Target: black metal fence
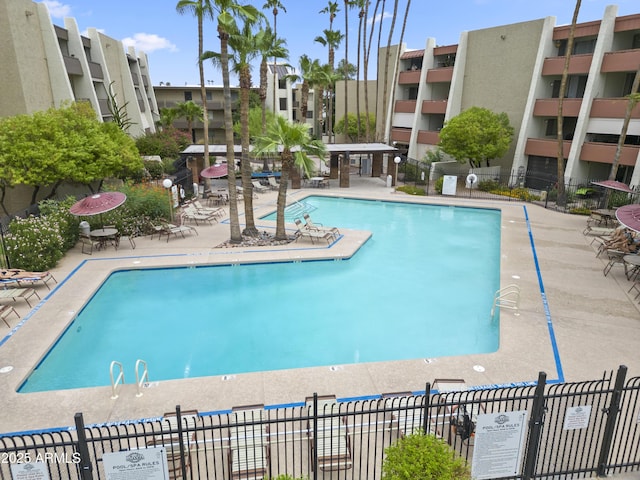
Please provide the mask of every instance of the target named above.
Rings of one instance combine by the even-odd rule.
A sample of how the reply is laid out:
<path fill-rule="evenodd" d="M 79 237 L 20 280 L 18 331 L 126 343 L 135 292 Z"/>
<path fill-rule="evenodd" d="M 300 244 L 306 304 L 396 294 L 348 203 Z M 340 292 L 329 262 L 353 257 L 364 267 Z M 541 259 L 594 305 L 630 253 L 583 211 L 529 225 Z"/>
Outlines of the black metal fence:
<path fill-rule="evenodd" d="M 381 479 L 385 449 L 400 437 L 421 429 L 444 439 L 472 465 L 475 454 L 479 461 L 488 454 L 486 447 L 475 450 L 475 443 L 481 441 L 480 433 L 475 434 L 476 423 L 482 414 L 494 415 L 525 411 L 527 418 L 520 467 L 511 476 L 497 475 L 493 478 L 573 478 L 632 471 L 640 468 L 640 376 L 626 380 L 626 367 L 621 366 L 615 377 L 610 373 L 595 381 L 547 385 L 542 372 L 536 385 L 517 385 L 469 390 L 445 391 L 446 380 L 435 380 L 433 386 L 441 389 L 421 396 L 403 392 L 385 394 L 361 400 L 336 401 L 335 397 L 309 397 L 305 403 L 266 408 L 260 405 L 207 414 L 177 409 L 161 418 L 84 427 L 81 413 L 75 415 L 75 428 L 0 437 L 0 479 L 12 479 L 11 464 L 43 462 L 51 479 L 79 478 L 84 480 L 113 478 L 105 471 L 105 459 L 109 453 L 144 454 L 152 447 L 162 447 L 166 455 L 169 477 L 191 479 L 273 478 L 279 475 L 313 479 Z M 579 426 L 570 422 L 575 411 L 588 420 Z"/>
<path fill-rule="evenodd" d="M 519 175 L 505 174 L 485 174 L 477 172 L 472 174 L 454 175 L 457 177 L 455 197 L 509 201 L 522 201 L 540 204 L 545 207 L 566 212 L 579 213 L 594 209 L 614 209 L 623 205 L 640 202 L 640 192 L 628 193 L 594 185 L 592 181 L 600 181 L 604 179 L 570 180 L 565 184 L 564 198 L 558 190 L 558 183 L 554 178 L 536 176 L 528 172 Z M 397 186 L 409 185 L 423 190 L 426 195 L 442 195 L 442 177 L 430 182 L 430 166 L 423 162 L 408 159 L 399 164 Z"/>

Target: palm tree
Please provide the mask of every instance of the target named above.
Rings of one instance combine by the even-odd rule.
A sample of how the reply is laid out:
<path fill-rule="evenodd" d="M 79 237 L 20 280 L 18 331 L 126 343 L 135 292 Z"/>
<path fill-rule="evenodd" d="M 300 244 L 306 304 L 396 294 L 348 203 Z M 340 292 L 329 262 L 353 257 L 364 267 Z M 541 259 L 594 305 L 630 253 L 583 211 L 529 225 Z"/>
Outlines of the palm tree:
<path fill-rule="evenodd" d="M 187 123 L 187 130 L 192 141 L 195 143 L 195 133 L 193 129 L 193 123 L 197 120 L 202 121 L 203 113 L 203 108 L 191 100 L 183 102 L 176 103 L 177 117 L 180 118 L 184 118 Z"/>
<path fill-rule="evenodd" d="M 228 177 L 230 228 L 230 243 L 242 243 L 242 238 L 239 222 L 237 203 L 234 147 L 232 110 L 229 71 L 228 41 L 231 32 L 237 31 L 235 18 L 239 17 L 246 20 L 253 20 L 259 18 L 260 12 L 252 5 L 241 5 L 233 0 L 214 0 L 214 11 L 218 13 L 217 20 L 217 29 L 220 40 L 220 59 L 223 81 L 224 113 L 225 142 L 226 146 L 226 156 L 228 167 Z"/>
<path fill-rule="evenodd" d="M 394 0 L 394 8 L 387 43 L 385 58 L 385 64 L 383 76 L 383 93 L 382 98 L 383 102 L 382 107 L 382 117 L 385 120 L 383 125 L 387 125 L 387 91 L 389 82 L 388 79 L 388 72 L 391 49 L 391 44 L 397 18 L 398 6 L 398 0 Z M 382 21 L 381 19 L 380 32 L 382 31 Z M 400 45 L 398 45 L 398 50 L 399 52 Z"/>
<path fill-rule="evenodd" d="M 265 9 L 272 9 L 273 19 L 273 33 L 274 37 L 277 37 L 277 16 L 280 9 L 286 13 L 286 10 L 282 4 L 280 0 L 267 0 L 262 8 Z M 273 112 L 276 113 L 276 92 L 277 86 L 275 80 L 275 73 L 274 71 L 273 94 Z M 274 70 L 277 56 L 273 54 L 273 58 Z"/>
<path fill-rule="evenodd" d="M 563 115 L 563 104 L 566 91 L 570 59 L 573 48 L 575 30 L 581 3 L 581 0 L 577 0 L 572 19 L 566 49 L 564 66 L 561 80 L 558 104 L 557 125 L 557 204 L 561 206 L 566 204 L 565 182 L 564 178 L 565 170 L 564 154 Z"/>
<path fill-rule="evenodd" d="M 323 32 L 324 36 L 318 36 L 313 40 L 328 48 L 328 74 L 332 77 L 334 71 L 335 55 L 335 50 L 339 45 L 342 40 L 343 36 L 340 31 L 336 30 L 326 29 Z M 331 135 L 333 124 L 332 120 L 333 114 L 333 102 L 332 100 L 333 84 L 328 82 L 325 86 L 330 99 L 327 106 L 328 115 L 327 124 L 327 134 L 331 143 Z"/>
<path fill-rule="evenodd" d="M 266 105 L 268 74 L 268 67 L 267 63 L 269 57 L 273 57 L 275 66 L 276 58 L 284 59 L 288 59 L 289 53 L 286 47 L 286 40 L 276 37 L 275 33 L 268 26 L 259 31 L 256 36 L 256 45 L 262 57 L 260 68 L 260 85 L 259 94 L 261 102 L 262 114 L 262 133 L 266 133 Z"/>
<path fill-rule="evenodd" d="M 325 148 L 322 142 L 312 139 L 307 125 L 287 121 L 284 117 L 276 115 L 273 122 L 268 123 L 266 135 L 258 137 L 255 141 L 256 155 L 277 153 L 281 147 L 280 157 L 282 166 L 281 177 L 277 200 L 276 240 L 288 240 L 285 228 L 285 209 L 287 197 L 287 185 L 292 168 L 303 168 L 308 174 L 313 167 L 313 162 L 308 155 L 314 155 L 323 158 L 325 154 Z"/>
<path fill-rule="evenodd" d="M 344 117 L 347 118 L 348 110 L 347 100 L 348 92 L 349 67 L 348 54 L 349 45 L 348 41 L 349 39 L 348 35 L 349 31 L 348 27 L 349 25 L 348 14 L 349 10 L 357 5 L 357 0 L 344 0 L 345 29 L 344 40 L 345 38 L 345 50 L 344 63 L 339 64 L 339 69 L 342 65 L 342 72 L 344 84 Z"/>
<path fill-rule="evenodd" d="M 364 21 L 367 11 L 369 3 L 369 0 L 355 0 L 358 8 L 359 8 L 359 23 L 358 32 L 357 53 L 356 76 L 356 103 L 357 131 L 361 132 L 360 115 L 360 88 L 361 54 L 361 49 L 362 39 L 365 39 L 364 45 L 366 46 L 366 25 Z M 346 97 L 345 99 L 345 105 L 346 103 Z"/>
<path fill-rule="evenodd" d="M 374 10 L 373 16 L 373 20 L 368 40 L 366 38 L 366 19 L 365 22 L 365 28 L 363 37 L 365 41 L 363 46 L 364 54 L 363 64 L 364 80 L 365 113 L 365 114 L 368 119 L 370 113 L 369 105 L 368 84 L 368 66 L 374 30 L 374 25 L 378 9 L 382 0 L 377 0 Z M 366 128 L 366 140 L 367 142 L 371 141 L 371 134 L 368 121 L 365 126 Z M 365 8 L 366 16 L 368 15 L 368 1 Z M 382 2 L 384 10 L 384 0 Z M 381 22 L 383 17 L 381 14 Z"/>
<path fill-rule="evenodd" d="M 306 123 L 306 118 L 308 107 L 308 100 L 310 88 L 317 70 L 320 68 L 320 64 L 317 59 L 311 60 L 306 54 L 300 55 L 299 64 L 299 73 L 294 73 L 290 74 L 285 77 L 293 82 L 301 82 L 300 115 L 297 122 Z"/>
<path fill-rule="evenodd" d="M 240 87 L 240 109 L 241 143 L 242 150 L 241 159 L 241 176 L 246 224 L 242 234 L 250 236 L 258 236 L 258 231 L 255 225 L 253 210 L 253 186 L 251 181 L 252 171 L 249 149 L 250 145 L 249 124 L 249 96 L 251 88 L 251 62 L 259 56 L 259 51 L 257 47 L 256 38 L 252 30 L 255 21 L 245 21 L 242 30 L 234 32 L 229 36 L 228 44 L 233 53 L 229 56 L 230 68 L 234 73 L 238 75 Z M 213 52 L 204 52 L 203 57 L 212 60 L 215 66 L 220 66 L 220 54 Z"/>
<path fill-rule="evenodd" d="M 178 111 L 176 108 L 168 107 L 163 107 L 159 109 L 160 118 L 157 123 L 163 127 L 171 127 L 178 116 Z"/>
<path fill-rule="evenodd" d="M 407 0 L 403 21 L 401 33 L 398 43 L 398 47 L 395 60 L 394 67 L 394 77 L 398 75 L 399 66 L 400 58 L 400 45 L 402 45 L 403 40 L 406 29 L 406 25 L 410 8 L 411 0 Z M 396 83 L 395 80 L 392 84 L 392 88 L 390 96 L 391 99 L 395 98 Z M 385 142 L 389 141 L 387 134 L 386 124 L 385 123 L 384 138 Z M 386 104 L 385 103 L 385 110 L 386 113 Z M 386 98 L 385 96 L 385 101 L 386 102 Z"/>
<path fill-rule="evenodd" d="M 190 10 L 197 19 L 198 29 L 198 62 L 200 81 L 200 89 L 203 113 L 202 119 L 203 123 L 204 162 L 204 168 L 210 167 L 209 148 L 209 124 L 204 75 L 204 69 L 202 57 L 203 49 L 203 21 L 205 17 L 213 21 L 213 10 L 210 0 L 180 0 L 175 8 L 179 14 L 185 14 Z M 210 186 L 210 180 L 205 179 L 205 190 Z"/>

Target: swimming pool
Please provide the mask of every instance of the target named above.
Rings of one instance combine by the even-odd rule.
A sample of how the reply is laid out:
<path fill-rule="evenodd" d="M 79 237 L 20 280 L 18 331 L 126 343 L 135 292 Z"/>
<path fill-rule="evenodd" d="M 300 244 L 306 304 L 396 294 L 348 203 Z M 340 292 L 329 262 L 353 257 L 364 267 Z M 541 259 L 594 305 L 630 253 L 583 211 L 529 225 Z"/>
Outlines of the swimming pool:
<path fill-rule="evenodd" d="M 152 381 L 294 368 L 493 352 L 499 346 L 499 322 L 489 317 L 494 293 L 499 288 L 500 252 L 500 212 L 496 210 L 422 205 L 309 196 L 303 206 L 316 222 L 347 228 L 373 231 L 372 237 L 351 260 L 132 270 L 112 273 L 20 389 L 21 393 L 109 385 L 109 365 L 113 359 L 123 363 L 128 384 L 133 380 L 136 359 L 146 360 Z"/>

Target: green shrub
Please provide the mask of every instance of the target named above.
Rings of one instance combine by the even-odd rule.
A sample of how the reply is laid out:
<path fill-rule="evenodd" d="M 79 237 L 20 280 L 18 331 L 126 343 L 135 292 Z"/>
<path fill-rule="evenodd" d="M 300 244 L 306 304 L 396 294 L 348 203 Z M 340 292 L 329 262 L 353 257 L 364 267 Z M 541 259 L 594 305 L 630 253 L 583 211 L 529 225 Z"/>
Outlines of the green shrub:
<path fill-rule="evenodd" d="M 471 478 L 469 468 L 464 459 L 457 454 L 444 440 L 433 435 L 413 434 L 398 439 L 396 443 L 386 448 L 382 471 L 382 480 L 454 480 Z"/>
<path fill-rule="evenodd" d="M 489 180 L 485 180 L 479 181 L 478 186 L 479 187 L 477 187 L 479 191 L 490 192 L 496 190 L 500 188 L 500 183 L 495 180 L 491 179 Z"/>
<path fill-rule="evenodd" d="M 570 208 L 569 213 L 573 214 L 582 215 L 587 215 L 587 216 L 591 214 L 591 209 L 586 207 L 578 207 L 574 208 Z"/>
<path fill-rule="evenodd" d="M 145 160 L 144 163 L 145 168 L 148 173 L 151 179 L 155 180 L 163 178 L 164 172 L 164 165 L 162 162 L 151 160 Z"/>
<path fill-rule="evenodd" d="M 64 241 L 55 215 L 43 216 L 38 217 L 32 216 L 25 218 L 14 218 L 9 225 L 9 233 L 5 237 L 6 252 L 12 268 L 20 268 L 31 271 L 45 271 L 54 267 L 64 254 Z"/>
<path fill-rule="evenodd" d="M 71 214 L 69 210 L 77 200 L 73 196 L 68 196 L 65 200 L 61 201 L 51 200 L 44 200 L 39 203 L 40 216 L 46 216 L 57 224 L 62 241 L 62 251 L 64 252 L 74 247 L 77 242 L 79 234 L 79 227 L 80 219 L 76 216 Z"/>
<path fill-rule="evenodd" d="M 422 196 L 426 195 L 426 191 L 422 188 L 408 185 L 404 185 L 404 186 L 397 187 L 396 190 L 402 192 L 412 195 L 417 195 Z"/>
<path fill-rule="evenodd" d="M 439 177 L 435 182 L 434 186 L 436 193 L 441 194 L 442 194 L 443 185 L 444 179 L 444 177 Z"/>

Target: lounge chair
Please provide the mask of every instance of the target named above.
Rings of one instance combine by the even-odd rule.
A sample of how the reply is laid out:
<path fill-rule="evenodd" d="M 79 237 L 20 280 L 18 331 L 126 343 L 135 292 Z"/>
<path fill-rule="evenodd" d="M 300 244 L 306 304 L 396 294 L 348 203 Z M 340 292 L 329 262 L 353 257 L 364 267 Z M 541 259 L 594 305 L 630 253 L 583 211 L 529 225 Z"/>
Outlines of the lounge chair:
<path fill-rule="evenodd" d="M 328 245 L 332 243 L 335 239 L 334 235 L 330 232 L 320 231 L 316 230 L 312 230 L 305 228 L 300 220 L 296 218 L 295 223 L 297 227 L 297 236 L 296 241 L 300 238 L 307 238 L 311 240 L 312 244 L 317 240 L 326 240 Z"/>
<path fill-rule="evenodd" d="M 340 235 L 339 229 L 336 227 L 326 227 L 322 225 L 324 224 L 318 223 L 314 223 L 307 212 L 303 213 L 303 217 L 305 221 L 305 227 L 310 230 L 315 230 L 320 231 L 329 232 L 333 235 L 336 240 Z"/>
<path fill-rule="evenodd" d="M 182 447 L 184 454 L 184 462 L 181 451 L 179 431 L 176 413 L 174 412 L 164 413 L 162 423 L 162 432 L 167 432 L 155 436 L 151 441 L 147 442 L 147 446 L 164 446 L 166 450 L 167 460 L 170 480 L 182 478 L 183 474 L 183 465 L 187 471 L 191 464 L 191 450 L 195 448 L 196 432 L 198 414 L 197 410 L 188 410 L 181 413 L 182 426 Z"/>
<path fill-rule="evenodd" d="M 5 285 L 15 283 L 20 287 L 28 284 L 32 285 L 38 282 L 42 282 L 47 288 L 49 290 L 48 282 L 52 281 L 57 284 L 57 281 L 49 271 L 41 272 L 33 272 L 20 269 L 7 269 L 3 270 L 0 270 L 0 284 Z"/>
<path fill-rule="evenodd" d="M 272 176 L 268 177 L 269 188 L 276 191 L 279 190 L 280 186 L 278 182 L 276 182 L 275 177 L 270 177 Z"/>
<path fill-rule="evenodd" d="M 163 223 L 159 225 L 154 225 L 154 234 L 156 231 L 161 239 L 163 235 L 167 235 L 167 243 L 172 235 L 176 237 L 180 235 L 185 238 L 184 232 L 198 235 L 197 231 L 194 227 L 182 224 L 178 225 L 167 223 Z"/>
<path fill-rule="evenodd" d="M 234 407 L 231 414 L 229 432 L 229 447 L 228 460 L 232 479 L 263 479 L 268 473 L 270 455 L 269 440 L 269 429 L 266 420 L 264 405 Z"/>
<path fill-rule="evenodd" d="M 32 306 L 28 299 L 35 295 L 40 301 L 40 298 L 36 291 L 32 288 L 6 288 L 4 289 L 0 289 L 0 299 L 5 299 L 9 298 L 15 301 L 19 298 L 23 298 L 31 308 Z"/>
<path fill-rule="evenodd" d="M 219 207 L 205 207 L 197 200 L 193 200 L 192 204 L 196 209 L 199 213 L 212 215 L 216 218 L 220 218 L 224 217 L 226 213 L 224 209 Z"/>
<path fill-rule="evenodd" d="M 255 192 L 260 193 L 264 193 L 268 191 L 268 189 L 260 184 L 258 181 L 252 181 L 253 188 Z"/>
<path fill-rule="evenodd" d="M 19 318 L 21 317 L 20 316 L 12 305 L 3 305 L 1 306 L 0 307 L 0 318 L 7 326 L 7 327 L 11 328 L 8 322 L 7 323 L 7 318 L 10 314 L 14 314 Z"/>
<path fill-rule="evenodd" d="M 398 430 L 398 435 L 402 437 L 413 434 L 427 432 L 425 433 L 441 436 L 429 421 L 427 430 L 424 429 L 424 398 L 419 400 L 410 392 L 396 392 L 382 394 L 385 409 L 391 408 L 391 428 L 395 426 Z"/>
<path fill-rule="evenodd" d="M 339 407 L 334 396 L 317 397 L 318 413 L 314 412 L 314 404 L 313 397 L 307 397 L 306 402 L 310 417 L 318 415 L 317 422 L 317 436 L 315 436 L 314 418 L 308 419 L 307 431 L 309 438 L 309 444 L 311 460 L 311 466 L 317 460 L 318 470 L 343 470 L 352 468 L 352 458 L 349 434 L 346 419 L 339 415 Z"/>
<path fill-rule="evenodd" d="M 207 223 L 211 224 L 214 222 L 218 223 L 218 216 L 210 212 L 204 212 L 197 209 L 192 205 L 188 205 L 183 208 L 182 219 L 193 221 L 198 225 L 201 223 Z"/>

